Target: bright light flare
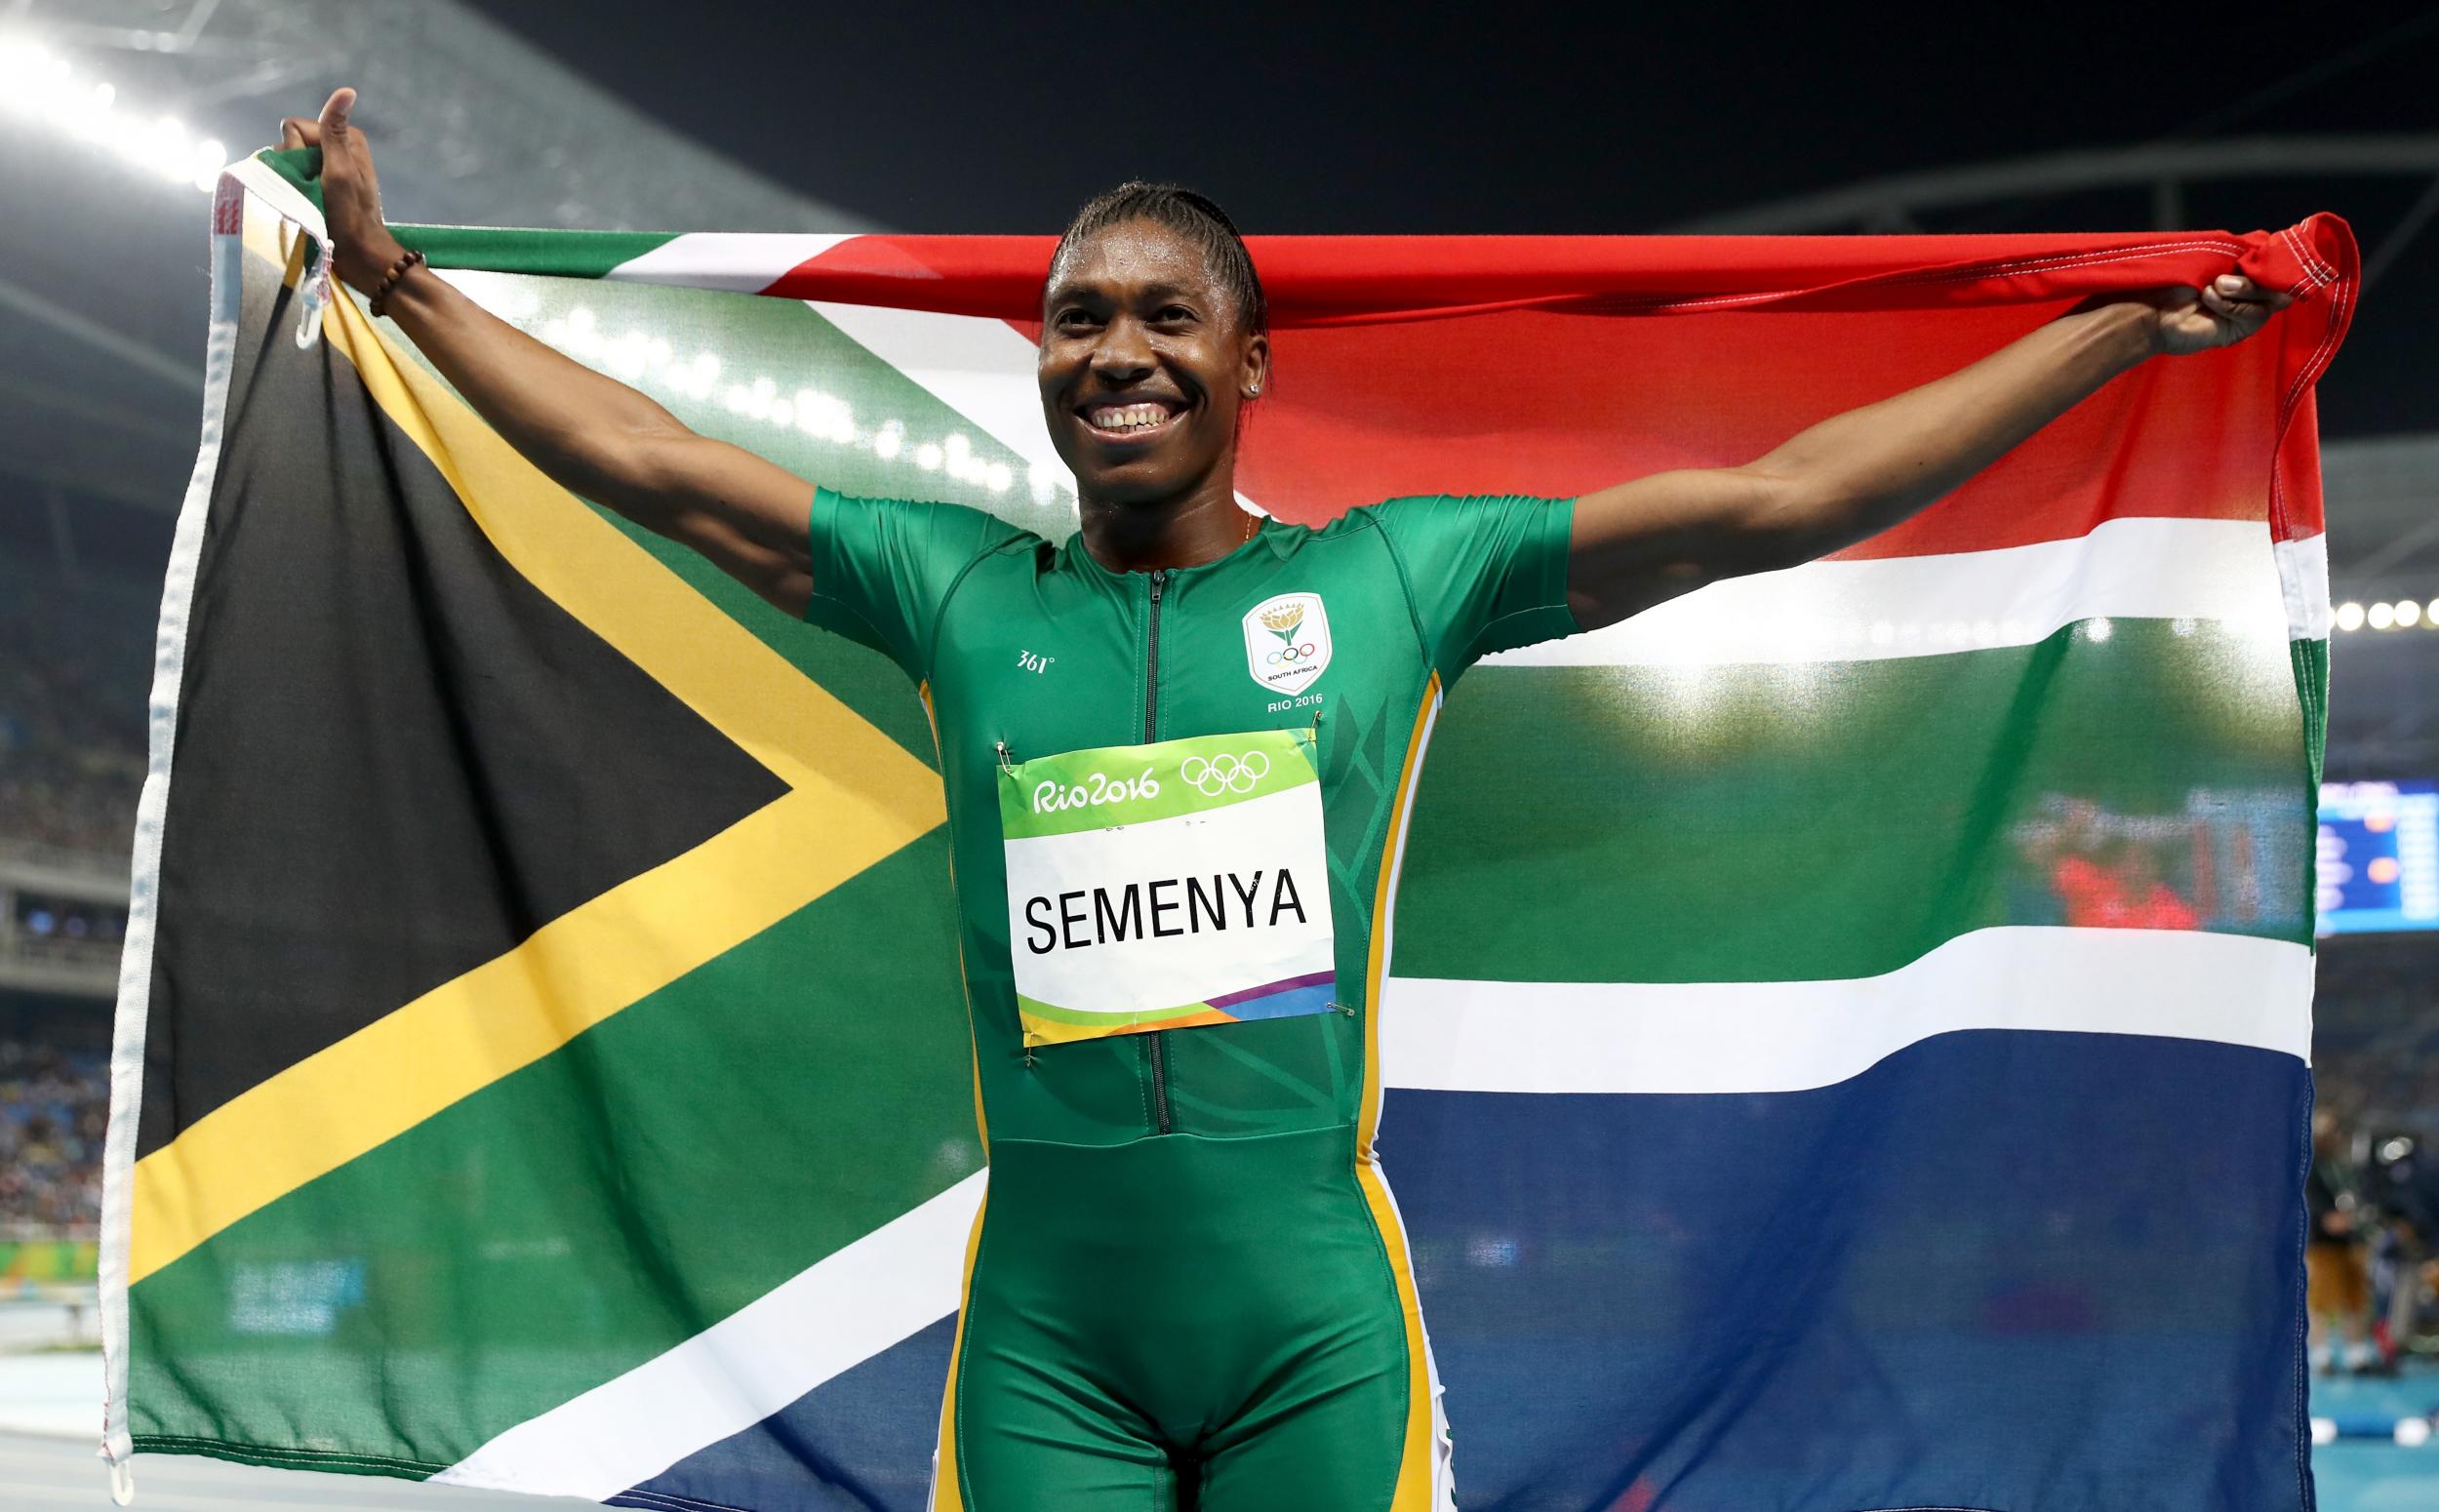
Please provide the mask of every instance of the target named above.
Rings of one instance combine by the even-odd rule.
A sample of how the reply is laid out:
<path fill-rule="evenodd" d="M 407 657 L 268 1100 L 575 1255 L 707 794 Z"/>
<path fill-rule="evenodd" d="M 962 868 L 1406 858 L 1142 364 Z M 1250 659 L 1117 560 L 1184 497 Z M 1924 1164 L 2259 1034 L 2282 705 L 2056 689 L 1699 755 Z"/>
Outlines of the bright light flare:
<path fill-rule="evenodd" d="M 227 148 L 220 139 L 197 135 L 174 116 L 150 117 L 122 106 L 112 83 L 80 77 L 73 62 L 27 38 L 0 38 L 0 112 L 41 123 L 68 137 L 108 150 L 139 171 L 210 193 L 227 160 Z"/>

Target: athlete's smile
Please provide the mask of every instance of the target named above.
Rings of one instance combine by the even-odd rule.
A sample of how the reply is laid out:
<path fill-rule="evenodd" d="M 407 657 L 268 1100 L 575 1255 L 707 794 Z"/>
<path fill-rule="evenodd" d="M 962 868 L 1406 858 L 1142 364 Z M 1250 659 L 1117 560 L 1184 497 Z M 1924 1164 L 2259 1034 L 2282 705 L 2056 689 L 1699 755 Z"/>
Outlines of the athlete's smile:
<path fill-rule="evenodd" d="M 1120 395 L 1098 396 L 1075 408 L 1094 437 L 1109 445 L 1139 445 L 1166 433 L 1191 407 L 1187 400 L 1167 395 Z"/>

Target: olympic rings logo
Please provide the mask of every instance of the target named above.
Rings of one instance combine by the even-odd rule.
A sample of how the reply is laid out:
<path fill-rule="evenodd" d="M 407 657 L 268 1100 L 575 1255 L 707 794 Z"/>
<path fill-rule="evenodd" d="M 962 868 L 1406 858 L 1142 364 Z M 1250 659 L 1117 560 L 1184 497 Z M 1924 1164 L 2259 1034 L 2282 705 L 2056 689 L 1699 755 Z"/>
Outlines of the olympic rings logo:
<path fill-rule="evenodd" d="M 1313 642 L 1286 646 L 1267 654 L 1266 662 L 1271 665 L 1290 664 L 1313 657 L 1317 649 Z"/>
<path fill-rule="evenodd" d="M 1241 756 L 1231 753 L 1223 753 L 1208 759 L 1200 755 L 1189 755 L 1180 764 L 1180 776 L 1205 797 L 1215 797 L 1224 792 L 1249 793 L 1271 769 L 1266 753 L 1257 750 Z"/>

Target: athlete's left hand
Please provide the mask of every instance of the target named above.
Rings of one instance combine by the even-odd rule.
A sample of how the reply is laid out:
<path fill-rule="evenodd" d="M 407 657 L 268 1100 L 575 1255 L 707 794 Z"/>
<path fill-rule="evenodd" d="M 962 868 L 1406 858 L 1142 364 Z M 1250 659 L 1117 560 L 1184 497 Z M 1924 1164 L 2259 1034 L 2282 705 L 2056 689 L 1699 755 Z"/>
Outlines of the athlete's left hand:
<path fill-rule="evenodd" d="M 2147 290 L 2117 298 L 2130 298 L 2149 306 L 2153 312 L 2155 350 L 2166 355 L 2181 355 L 2236 344 L 2264 327 L 2271 315 L 2293 303 L 2291 296 L 2263 288 L 2245 276 L 2223 273 L 2204 288 L 2175 287 Z"/>

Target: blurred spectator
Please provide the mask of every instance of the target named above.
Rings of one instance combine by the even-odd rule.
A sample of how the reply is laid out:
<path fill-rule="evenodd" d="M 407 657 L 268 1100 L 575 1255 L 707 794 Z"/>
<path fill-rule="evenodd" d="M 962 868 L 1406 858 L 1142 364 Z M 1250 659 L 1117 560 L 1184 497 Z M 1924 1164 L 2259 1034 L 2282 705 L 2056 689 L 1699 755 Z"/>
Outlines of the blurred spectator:
<path fill-rule="evenodd" d="M 2188 930 L 2199 927 L 2192 907 L 2163 879 L 2156 856 L 2145 843 L 2125 839 L 2102 848 L 2096 855 L 2070 855 L 2059 861 L 2052 872 L 2052 885 L 2064 906 L 2066 924 L 2077 927 Z"/>
<path fill-rule="evenodd" d="M 0 563 L 0 842 L 16 840 L 98 853 L 122 853 L 128 848 L 146 754 L 146 686 L 150 668 L 154 595 L 149 589 L 113 581 L 69 582 L 21 563 Z"/>
<path fill-rule="evenodd" d="M 99 1222 L 100 1170 L 108 1101 L 106 1058 L 99 1053 L 70 1052 L 0 1038 L 0 1225 L 30 1224 L 48 1228 L 90 1228 Z"/>
<path fill-rule="evenodd" d="M 2359 1371 L 2379 1363 L 2372 1341 L 2373 1310 L 2368 1246 L 2374 1215 L 2359 1199 L 2360 1170 L 2350 1156 L 2348 1132 L 2336 1113 L 2323 1107 L 2314 1112 L 2312 1131 L 2313 1159 L 2306 1176 L 2306 1305 L 2310 1323 L 2310 1351 L 2314 1368 L 2325 1373 L 2340 1366 Z"/>
<path fill-rule="evenodd" d="M 2015 834 L 2025 860 L 2048 890 L 2055 921 L 2071 927 L 2189 930 L 2203 927 L 2198 910 L 2165 878 L 2157 847 L 2167 835 L 2180 833 L 2189 849 L 2198 831 L 2188 816 L 2124 816 L 2111 813 L 2091 800 L 2053 794 L 2045 803 L 2043 816 L 2019 826 Z"/>

